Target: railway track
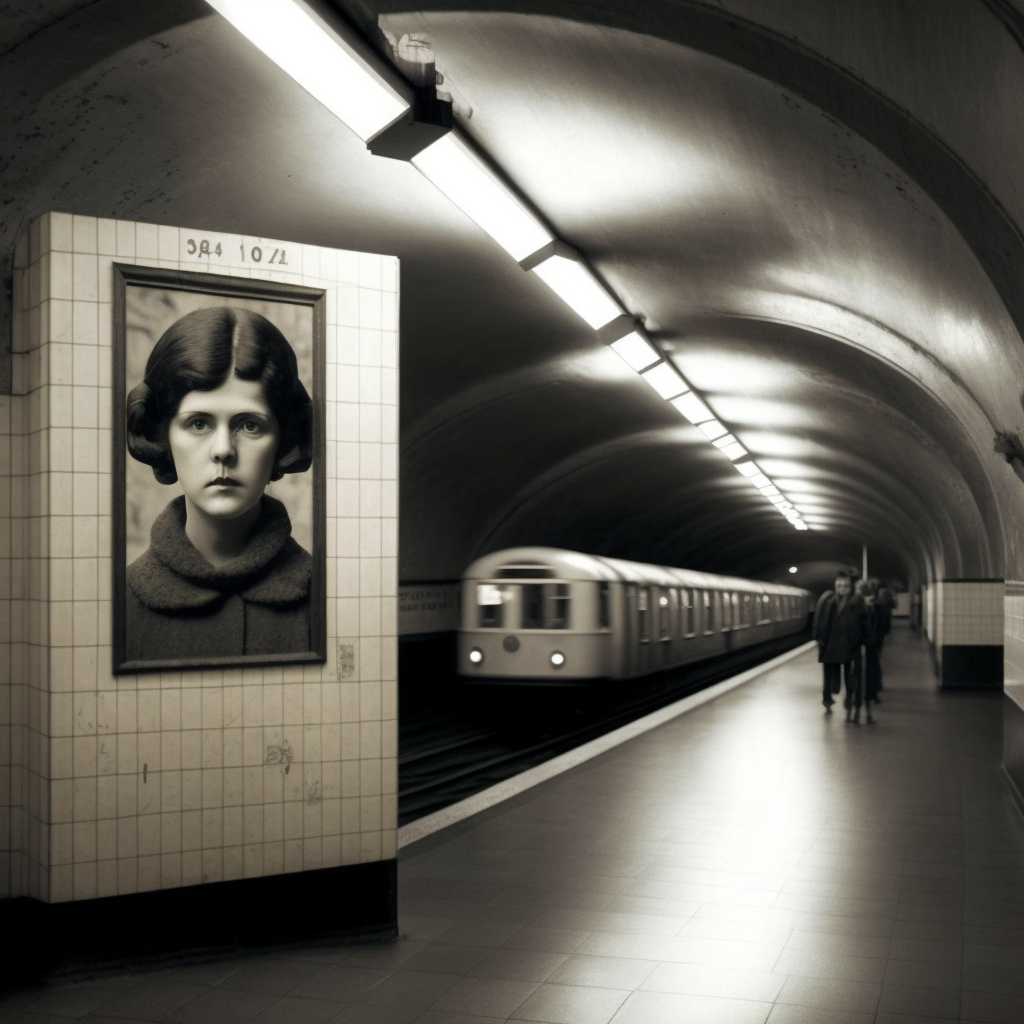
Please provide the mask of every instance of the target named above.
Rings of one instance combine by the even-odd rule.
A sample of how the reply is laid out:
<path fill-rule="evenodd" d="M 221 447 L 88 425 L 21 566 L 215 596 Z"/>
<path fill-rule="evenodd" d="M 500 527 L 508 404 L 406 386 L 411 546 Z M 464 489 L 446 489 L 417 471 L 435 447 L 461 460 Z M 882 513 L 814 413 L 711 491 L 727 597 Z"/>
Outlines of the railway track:
<path fill-rule="evenodd" d="M 403 825 L 450 805 L 746 669 L 802 644 L 807 638 L 802 633 L 642 680 L 631 680 L 628 688 L 613 682 L 568 689 L 533 687 L 467 685 L 454 677 L 433 676 L 429 703 L 413 700 L 403 704 L 399 740 L 399 825 Z"/>

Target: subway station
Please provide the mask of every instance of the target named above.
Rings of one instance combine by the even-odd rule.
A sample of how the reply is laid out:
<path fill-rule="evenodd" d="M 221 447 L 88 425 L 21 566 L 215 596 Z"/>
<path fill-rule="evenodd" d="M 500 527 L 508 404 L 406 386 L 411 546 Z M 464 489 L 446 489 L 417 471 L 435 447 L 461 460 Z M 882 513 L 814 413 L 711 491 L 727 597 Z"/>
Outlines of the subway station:
<path fill-rule="evenodd" d="M 41 0 L 0 4 L 0 325 L 0 896 L 6 935 L 0 1024 L 299 1021 L 363 1024 L 1016 1024 L 1024 1018 L 1024 2 L 1012 0 L 427 0 Z M 441 793 L 416 773 L 442 750 L 433 774 L 459 780 Z M 828 654 L 840 620 L 852 623 L 843 656 Z M 495 753 L 512 732 L 530 752 Z"/>

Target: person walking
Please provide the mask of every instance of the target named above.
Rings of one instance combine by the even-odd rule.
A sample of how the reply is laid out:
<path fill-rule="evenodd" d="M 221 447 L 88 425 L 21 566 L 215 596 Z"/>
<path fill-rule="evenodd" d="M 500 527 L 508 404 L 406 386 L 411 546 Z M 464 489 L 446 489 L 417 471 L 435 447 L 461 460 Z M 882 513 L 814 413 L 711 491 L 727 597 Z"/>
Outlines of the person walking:
<path fill-rule="evenodd" d="M 844 703 L 847 710 L 847 720 L 851 720 L 851 713 L 856 707 L 858 718 L 860 704 L 859 673 L 854 670 L 854 660 L 859 658 L 859 649 L 862 639 L 864 603 L 858 595 L 854 594 L 852 580 L 846 572 L 840 572 L 836 577 L 833 589 L 824 592 L 818 600 L 812 625 L 812 636 L 818 646 L 818 659 L 823 667 L 822 701 L 827 714 L 831 714 L 835 695 L 840 692 L 841 679 L 845 684 L 846 692 Z"/>
<path fill-rule="evenodd" d="M 864 602 L 863 633 L 864 670 L 863 679 L 864 703 L 867 724 L 874 724 L 875 720 L 872 715 L 872 705 L 881 702 L 878 694 L 882 687 L 882 674 L 880 657 L 885 635 L 888 630 L 891 619 L 890 610 L 883 602 L 878 579 L 870 579 L 866 583 L 863 593 Z"/>

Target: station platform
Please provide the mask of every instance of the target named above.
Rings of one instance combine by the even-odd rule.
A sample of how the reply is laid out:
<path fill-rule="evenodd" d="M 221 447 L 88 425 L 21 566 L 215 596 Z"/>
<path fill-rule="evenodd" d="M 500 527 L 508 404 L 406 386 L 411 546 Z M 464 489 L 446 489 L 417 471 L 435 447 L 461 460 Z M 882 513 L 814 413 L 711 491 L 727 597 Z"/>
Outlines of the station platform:
<path fill-rule="evenodd" d="M 383 945 L 289 948 L 246 958 L 19 991 L 0 1000 L 0 1022 L 18 1024 L 133 1022 L 335 1021 L 356 1024 L 496 1024 L 509 1020 L 557 1024 L 983 1024 L 1024 1022 L 1024 821 L 1001 768 L 1002 694 L 938 691 L 926 643 L 898 621 L 883 653 L 884 689 L 874 725 L 845 723 L 841 703 L 827 716 L 820 702 L 820 668 L 809 648 L 619 744 L 483 810 L 405 843 L 399 855 L 400 941 Z"/>

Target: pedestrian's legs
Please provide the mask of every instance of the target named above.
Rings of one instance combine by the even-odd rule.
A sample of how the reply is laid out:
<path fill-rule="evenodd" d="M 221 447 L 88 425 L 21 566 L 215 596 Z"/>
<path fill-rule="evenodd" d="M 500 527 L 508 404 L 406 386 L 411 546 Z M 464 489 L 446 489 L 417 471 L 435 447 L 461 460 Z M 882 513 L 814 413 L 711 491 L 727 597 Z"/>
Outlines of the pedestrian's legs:
<path fill-rule="evenodd" d="M 878 701 L 878 692 L 881 688 L 881 669 L 878 649 L 871 646 L 865 646 L 864 700 L 868 723 L 874 722 L 871 712 L 871 704 Z"/>
<path fill-rule="evenodd" d="M 841 668 L 839 664 L 833 664 L 825 663 L 822 665 L 823 673 L 823 681 L 822 702 L 826 708 L 827 712 L 831 714 L 831 707 L 834 702 L 833 691 L 833 682 L 839 682 Z"/>
<path fill-rule="evenodd" d="M 861 668 L 860 657 L 855 660 L 843 665 L 843 671 L 846 693 L 844 704 L 847 710 L 847 721 L 853 721 L 859 724 L 860 710 L 862 701 L 861 686 Z"/>

